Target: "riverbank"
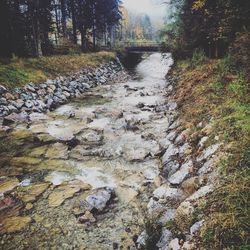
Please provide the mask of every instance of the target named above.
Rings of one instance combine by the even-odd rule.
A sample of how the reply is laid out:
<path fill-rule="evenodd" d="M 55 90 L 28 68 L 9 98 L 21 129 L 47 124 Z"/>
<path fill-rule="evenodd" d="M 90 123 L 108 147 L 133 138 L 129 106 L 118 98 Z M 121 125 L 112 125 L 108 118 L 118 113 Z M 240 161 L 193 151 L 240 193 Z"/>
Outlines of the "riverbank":
<path fill-rule="evenodd" d="M 175 88 L 175 94 L 170 98 L 178 104 L 178 118 L 174 125 L 175 129 L 170 130 L 166 139 L 167 149 L 162 159 L 163 163 L 163 173 L 173 188 L 171 196 L 169 187 L 163 186 L 154 192 L 156 199 L 166 195 L 177 200 L 171 208 L 176 209 L 173 217 L 163 227 L 163 239 L 171 249 L 249 249 L 248 231 L 249 227 L 249 165 L 250 127 L 249 114 L 250 110 L 249 103 L 249 84 L 244 74 L 228 69 L 225 60 L 207 60 L 197 65 L 192 65 L 190 61 L 180 61 L 175 64 L 168 76 L 169 80 Z M 180 145 L 185 149 L 182 157 L 180 157 Z"/>
<path fill-rule="evenodd" d="M 0 85 L 0 116 L 3 120 L 3 125 L 8 125 L 21 120 L 28 120 L 29 116 L 32 112 L 43 113 L 54 109 L 60 105 L 64 104 L 71 99 L 79 97 L 84 92 L 93 87 L 115 81 L 123 80 L 127 78 L 127 76 L 118 58 L 113 57 L 113 54 L 100 53 L 101 56 L 106 55 L 102 60 L 98 60 L 98 64 L 94 64 L 95 59 L 92 58 L 87 64 L 82 64 L 82 56 L 77 64 L 77 56 L 73 65 L 76 69 L 80 68 L 79 72 L 71 72 L 67 71 L 67 74 L 61 75 L 53 79 L 46 79 L 46 81 L 40 84 L 28 83 L 23 87 L 17 87 L 12 91 Z M 69 62 L 61 64 L 60 68 L 66 66 Z M 62 62 L 64 58 L 63 57 L 59 60 Z M 92 65 L 92 67 L 87 67 L 87 65 Z M 57 73 L 61 72 L 58 68 Z"/>
<path fill-rule="evenodd" d="M 102 51 L 104 52 L 79 54 L 50 56 L 35 58 L 19 58 L 15 57 L 11 59 L 0 59 L 0 85 L 2 85 L 10 90 L 12 90 L 17 87 L 21 87 L 30 82 L 34 83 L 34 84 L 43 82 L 49 79 L 53 79 L 59 76 L 77 72 L 85 68 L 93 68 L 105 63 L 111 60 L 115 60 L 115 54 L 111 52 L 106 52 Z"/>

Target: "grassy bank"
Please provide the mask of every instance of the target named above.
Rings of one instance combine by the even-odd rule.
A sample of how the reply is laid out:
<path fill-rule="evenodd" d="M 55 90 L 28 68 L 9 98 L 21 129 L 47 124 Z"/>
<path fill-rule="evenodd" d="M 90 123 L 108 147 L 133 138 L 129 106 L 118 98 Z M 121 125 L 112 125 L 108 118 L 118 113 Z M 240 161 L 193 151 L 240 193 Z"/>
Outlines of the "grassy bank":
<path fill-rule="evenodd" d="M 250 165 L 250 84 L 245 73 L 235 69 L 232 61 L 229 57 L 222 60 L 209 60 L 204 58 L 196 64 L 193 60 L 178 61 L 172 71 L 172 75 L 178 77 L 177 84 L 177 91 L 175 97 L 180 106 L 180 115 L 186 123 L 186 126 L 191 128 L 194 132 L 201 133 L 201 131 L 195 126 L 201 122 L 213 124 L 209 133 L 209 143 L 213 144 L 216 136 L 224 143 L 223 151 L 228 156 L 227 159 L 220 162 L 217 167 L 219 172 L 220 184 L 218 189 L 211 195 L 206 203 L 202 212 L 205 214 L 206 221 L 201 231 L 199 243 L 199 249 L 250 249 L 250 244 L 249 240 L 250 224 L 250 173 L 249 169 Z M 198 138 L 192 138 L 194 144 Z"/>
<path fill-rule="evenodd" d="M 52 56 L 37 58 L 20 58 L 4 59 L 0 59 L 0 84 L 1 84 L 10 89 L 21 86 L 29 82 L 38 83 L 44 81 L 49 78 L 53 78 L 59 75 L 63 75 L 67 73 L 79 71 L 80 69 L 88 67 L 95 67 L 115 57 L 115 54 L 110 52 L 100 52 L 96 53 L 78 54 L 72 55 L 68 55 Z"/>

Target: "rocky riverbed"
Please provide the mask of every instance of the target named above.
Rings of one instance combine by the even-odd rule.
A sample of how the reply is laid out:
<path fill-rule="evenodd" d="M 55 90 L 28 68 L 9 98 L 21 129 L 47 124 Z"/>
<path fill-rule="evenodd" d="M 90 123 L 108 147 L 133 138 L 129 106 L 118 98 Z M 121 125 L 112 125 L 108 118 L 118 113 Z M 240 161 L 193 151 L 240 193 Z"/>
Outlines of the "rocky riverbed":
<path fill-rule="evenodd" d="M 62 83 L 63 79 L 57 79 L 54 83 L 53 102 L 48 98 L 42 99 L 46 109 L 41 110 L 34 109 L 38 97 L 33 85 L 27 85 L 33 88 L 26 92 L 32 96 L 33 109 L 28 108 L 25 101 L 17 113 L 6 113 L 1 130 L 0 189 L 0 244 L 2 249 L 87 249 L 91 250 L 102 249 L 149 249 L 148 245 L 153 241 L 154 249 L 192 249 L 191 239 L 203 222 L 203 218 L 195 217 L 195 209 L 199 203 L 214 187 L 214 178 L 208 176 L 217 157 L 214 156 L 221 145 L 217 142 L 208 148 L 204 146 L 207 139 L 205 133 L 210 125 L 198 124 L 204 130 L 204 137 L 200 138 L 200 146 L 194 158 L 192 146 L 188 141 L 192 131 L 183 128 L 176 103 L 171 99 L 174 92 L 174 81 L 166 80 L 165 76 L 173 62 L 170 55 L 155 53 L 144 59 L 136 68 L 137 75 L 134 79 L 125 81 L 127 75 L 116 62 L 100 68 L 102 72 L 107 71 L 106 79 L 101 82 L 101 74 L 92 84 L 86 82 L 84 71 L 77 76 L 68 76 L 66 88 L 73 91 L 66 91 L 70 96 L 57 103 L 57 89 L 65 90 Z M 157 238 L 152 239 L 150 228 L 149 222 L 158 226 Z M 166 226 L 174 221 L 183 234 L 177 234 Z M 8 99 L 4 89 L 1 101 Z M 17 98 L 27 93 L 22 89 Z M 51 89 L 49 81 L 46 85 L 46 90 Z M 19 99 L 9 98 L 17 103 Z M 25 112 L 24 118 L 19 116 Z M 46 113 L 41 112 L 55 109 Z M 69 98 L 73 99 L 65 104 Z M 49 107 L 49 103 L 56 104 Z"/>

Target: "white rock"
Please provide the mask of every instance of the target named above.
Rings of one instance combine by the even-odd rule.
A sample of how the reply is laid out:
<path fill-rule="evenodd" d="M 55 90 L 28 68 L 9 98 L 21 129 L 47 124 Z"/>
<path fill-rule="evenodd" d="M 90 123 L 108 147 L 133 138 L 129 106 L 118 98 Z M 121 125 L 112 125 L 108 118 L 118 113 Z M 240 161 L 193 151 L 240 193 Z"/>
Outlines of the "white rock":
<path fill-rule="evenodd" d="M 204 163 L 202 167 L 199 169 L 197 173 L 199 174 L 197 175 L 203 175 L 207 174 L 212 171 L 214 164 L 214 158 L 211 158 L 211 159 Z"/>
<path fill-rule="evenodd" d="M 164 229 L 161 236 L 160 240 L 157 242 L 156 246 L 160 248 L 167 246 L 168 246 L 169 242 L 170 243 L 172 236 L 171 230 L 170 232 L 168 229 Z"/>
<path fill-rule="evenodd" d="M 153 193 L 154 197 L 158 198 L 159 199 L 173 199 L 177 200 L 182 197 L 183 194 L 179 189 L 175 188 L 171 188 L 166 185 L 162 185 L 162 186 L 156 189 Z"/>
<path fill-rule="evenodd" d="M 177 136 L 176 131 L 173 131 L 169 133 L 166 138 L 171 141 L 174 141 L 176 137 Z"/>
<path fill-rule="evenodd" d="M 140 249 L 146 245 L 146 242 L 148 238 L 148 236 L 146 232 L 147 231 L 143 231 L 139 236 L 136 242 L 139 249 Z"/>
<path fill-rule="evenodd" d="M 164 154 L 162 158 L 162 161 L 164 165 L 170 162 L 174 156 L 175 156 L 179 153 L 179 149 L 173 144 L 171 144 L 168 148 Z"/>
<path fill-rule="evenodd" d="M 188 198 L 187 199 L 188 201 L 197 200 L 203 197 L 209 193 L 211 193 L 214 189 L 215 188 L 211 185 L 207 185 L 207 186 L 202 187 L 192 195 Z"/>
<path fill-rule="evenodd" d="M 181 248 L 181 246 L 179 244 L 179 240 L 180 239 L 176 238 L 174 239 L 170 242 L 170 243 L 168 247 L 170 247 L 167 249 L 172 250 L 180 250 Z"/>
<path fill-rule="evenodd" d="M 193 167 L 193 163 L 192 160 L 188 160 L 187 162 L 183 164 L 179 170 L 168 179 L 169 182 L 174 185 L 178 185 L 182 183 L 189 175 L 192 171 Z"/>
<path fill-rule="evenodd" d="M 215 144 L 208 147 L 208 148 L 204 150 L 201 154 L 196 160 L 198 162 L 200 162 L 209 158 L 215 154 L 217 150 L 221 147 L 221 144 Z"/>
<path fill-rule="evenodd" d="M 198 145 L 199 147 L 203 147 L 205 143 L 209 138 L 208 136 L 204 136 L 206 137 L 202 137 Z"/>
<path fill-rule="evenodd" d="M 201 226 L 203 225 L 204 221 L 205 220 L 200 220 L 202 221 L 199 221 L 193 224 L 190 229 L 190 234 L 193 235 L 197 232 L 198 232 Z"/>
<path fill-rule="evenodd" d="M 101 211 L 105 208 L 107 203 L 111 198 L 112 193 L 112 189 L 108 188 L 104 188 L 100 189 L 94 190 L 94 193 L 91 195 L 87 196 L 86 200 L 92 207 L 97 209 L 97 210 Z"/>

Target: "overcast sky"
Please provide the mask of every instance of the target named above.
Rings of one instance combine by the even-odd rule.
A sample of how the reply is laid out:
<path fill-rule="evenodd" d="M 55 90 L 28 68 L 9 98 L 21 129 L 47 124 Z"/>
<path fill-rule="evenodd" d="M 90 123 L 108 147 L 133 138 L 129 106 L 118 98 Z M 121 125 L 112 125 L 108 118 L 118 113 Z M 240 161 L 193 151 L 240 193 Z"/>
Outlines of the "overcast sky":
<path fill-rule="evenodd" d="M 158 4 L 164 0 L 123 0 L 124 6 L 128 9 L 135 12 L 142 13 L 146 13 L 152 18 L 162 20 L 163 18 L 166 14 L 166 8 L 164 5 Z"/>

